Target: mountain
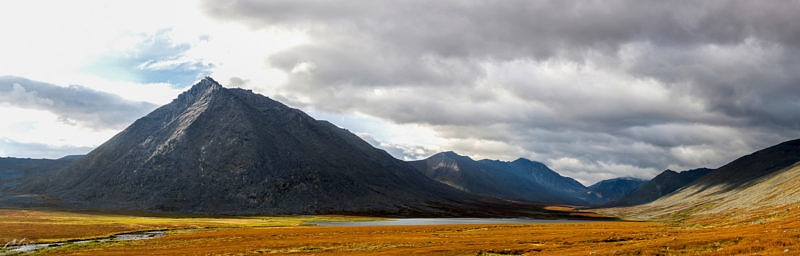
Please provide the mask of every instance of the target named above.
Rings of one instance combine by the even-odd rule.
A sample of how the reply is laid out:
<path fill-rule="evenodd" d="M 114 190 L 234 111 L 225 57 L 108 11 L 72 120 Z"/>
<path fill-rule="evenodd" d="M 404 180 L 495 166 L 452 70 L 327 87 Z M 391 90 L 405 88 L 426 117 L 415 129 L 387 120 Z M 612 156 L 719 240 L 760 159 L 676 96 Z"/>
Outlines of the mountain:
<path fill-rule="evenodd" d="M 511 162 L 492 160 L 484 160 L 476 161 L 466 156 L 459 155 L 453 152 L 442 152 L 423 160 L 409 162 L 427 176 L 442 183 L 463 191 L 484 195 L 514 200 L 551 204 L 589 205 L 595 203 L 598 199 L 585 187 L 574 179 L 562 176 L 541 163 L 521 158 Z"/>
<path fill-rule="evenodd" d="M 73 164 L 50 175 L 46 175 L 20 187 L 21 191 L 41 193 L 93 207 L 217 214 L 314 214 L 337 213 L 402 215 L 448 213 L 467 208 L 466 203 L 476 198 L 432 180 L 407 163 L 392 157 L 382 150 L 376 149 L 355 135 L 328 122 L 316 120 L 301 111 L 247 90 L 223 87 L 211 78 L 205 78 L 172 101 L 143 117 L 86 155 L 74 160 Z"/>
<path fill-rule="evenodd" d="M 631 192 L 624 195 L 617 200 L 606 204 L 606 206 L 624 206 L 641 204 L 651 202 L 684 186 L 711 172 L 712 169 L 702 168 L 680 172 L 676 172 L 671 170 L 666 170 L 649 181 L 641 185 L 636 189 Z"/>
<path fill-rule="evenodd" d="M 34 177 L 43 173 L 71 163 L 73 159 L 67 158 L 55 159 L 34 159 L 26 158 L 0 157 L 0 193 L 4 190 L 20 184 L 29 178 Z"/>
<path fill-rule="evenodd" d="M 639 188 L 643 184 L 647 182 L 647 180 L 629 177 L 620 177 L 622 178 L 617 178 L 605 180 L 596 183 L 588 187 L 588 189 L 594 192 L 606 202 L 611 201 L 617 200 Z"/>
<path fill-rule="evenodd" d="M 59 160 L 71 160 L 78 159 L 84 156 L 82 155 L 67 155 L 65 156 L 64 156 L 58 159 Z"/>
<path fill-rule="evenodd" d="M 22 184 L 33 179 L 47 175 L 57 169 L 70 164 L 74 159 L 36 159 L 24 158 L 0 157 L 0 207 L 27 207 L 56 206 L 58 202 L 51 201 L 49 198 L 22 193 L 16 193 L 15 189 Z"/>
<path fill-rule="evenodd" d="M 764 177 L 770 175 L 787 167 L 791 166 L 800 161 L 800 139 L 781 143 L 777 145 L 758 151 L 746 156 L 737 159 L 717 169 L 713 172 L 697 180 L 692 185 L 705 189 L 716 186 L 719 186 L 725 189 L 735 189 L 733 188 L 754 184 Z"/>
<path fill-rule="evenodd" d="M 710 214 L 714 216 L 743 213 L 747 214 L 759 211 L 768 212 L 773 209 L 780 209 L 784 211 L 781 207 L 796 206 L 800 201 L 800 153 L 800 140 L 792 140 L 767 148 L 737 159 L 705 175 L 674 192 L 647 204 L 624 210 L 628 214 L 640 218 L 660 218 L 678 212 L 684 215 L 697 215 Z"/>

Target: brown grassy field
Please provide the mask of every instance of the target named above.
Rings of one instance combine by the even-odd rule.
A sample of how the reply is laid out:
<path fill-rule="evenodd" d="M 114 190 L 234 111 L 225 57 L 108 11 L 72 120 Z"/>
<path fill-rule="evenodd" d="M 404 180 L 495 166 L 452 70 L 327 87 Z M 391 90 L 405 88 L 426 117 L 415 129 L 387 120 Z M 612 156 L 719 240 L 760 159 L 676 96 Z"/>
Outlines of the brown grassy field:
<path fill-rule="evenodd" d="M 49 211 L 7 210 L 3 213 L 27 214 L 31 216 L 67 216 L 74 222 L 85 218 L 96 219 L 110 218 L 125 222 L 119 225 L 144 225 L 136 228 L 161 227 L 172 225 L 179 227 L 224 225 L 231 221 L 241 228 L 223 229 L 198 229 L 172 232 L 169 236 L 149 240 L 110 242 L 51 249 L 39 253 L 47 255 L 250 255 L 273 254 L 310 255 L 741 255 L 798 255 L 800 251 L 800 216 L 795 205 L 748 213 L 732 214 L 725 216 L 695 216 L 687 218 L 678 213 L 673 216 L 672 221 L 654 222 L 603 222 L 548 224 L 487 224 L 465 225 L 352 227 L 325 227 L 301 226 L 302 219 L 324 219 L 332 217 L 284 217 L 278 219 L 253 217 L 238 218 L 135 217 L 120 215 L 90 214 Z M 13 217 L 4 216 L 0 224 L 0 232 L 8 235 L 7 225 Z M 282 224 L 289 227 L 263 227 L 266 221 Z M 100 224 L 97 229 L 113 233 L 117 229 Z M 32 226 L 32 232 L 48 226 Z M 89 223 L 85 230 L 92 230 Z M 54 219 L 47 219 L 51 225 Z"/>
<path fill-rule="evenodd" d="M 233 227 L 279 227 L 307 225 L 303 221 L 330 220 L 334 221 L 355 220 L 378 220 L 382 218 L 341 216 L 274 217 L 219 217 L 176 215 L 162 215 L 132 212 L 106 211 L 107 212 L 89 211 L 42 209 L 28 209 L 0 208 L 0 241 L 4 244 L 10 241 L 24 239 L 28 241 L 45 242 L 104 237 L 119 233 L 153 230 L 182 229 L 195 229 Z"/>

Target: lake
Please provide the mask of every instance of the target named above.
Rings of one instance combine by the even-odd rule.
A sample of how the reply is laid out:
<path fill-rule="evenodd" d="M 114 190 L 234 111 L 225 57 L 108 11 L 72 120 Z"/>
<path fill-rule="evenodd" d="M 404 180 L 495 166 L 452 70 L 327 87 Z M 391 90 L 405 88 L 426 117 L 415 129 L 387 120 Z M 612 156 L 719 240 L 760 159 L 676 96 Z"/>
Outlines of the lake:
<path fill-rule="evenodd" d="M 382 221 L 309 221 L 305 223 L 315 224 L 319 226 L 381 226 L 404 225 L 441 225 L 464 224 L 489 224 L 512 223 L 569 223 L 592 222 L 597 222 L 593 220 L 579 220 L 557 219 L 541 219 L 519 218 L 401 218 Z"/>

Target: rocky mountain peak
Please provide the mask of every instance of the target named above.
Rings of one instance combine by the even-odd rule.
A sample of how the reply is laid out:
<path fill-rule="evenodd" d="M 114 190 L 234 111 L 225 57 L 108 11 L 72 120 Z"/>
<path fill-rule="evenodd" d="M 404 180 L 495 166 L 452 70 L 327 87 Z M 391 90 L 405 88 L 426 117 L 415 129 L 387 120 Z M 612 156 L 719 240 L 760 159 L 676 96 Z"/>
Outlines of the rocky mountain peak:
<path fill-rule="evenodd" d="M 212 78 L 207 76 L 207 77 L 204 78 L 199 82 L 192 87 L 194 88 L 198 87 L 207 88 L 215 88 L 217 89 L 222 87 L 221 84 L 220 84 Z"/>
<path fill-rule="evenodd" d="M 195 105 L 208 105 L 202 102 L 208 102 L 215 95 L 221 94 L 224 89 L 221 85 L 210 77 L 205 77 L 189 89 L 182 93 L 169 104 L 164 106 L 173 109 L 176 113 L 173 114 L 180 114 L 177 112 L 183 112 L 185 108 Z"/>
<path fill-rule="evenodd" d="M 514 163 L 531 167 L 538 168 L 548 168 L 542 163 L 537 161 L 533 161 L 525 158 L 519 158 L 511 162 Z"/>
<path fill-rule="evenodd" d="M 224 87 L 208 76 L 169 103 L 141 118 L 111 139 L 53 176 L 30 183 L 25 189 L 55 196 L 68 201 L 77 201 L 98 207 L 107 208 L 223 214 L 297 214 L 350 213 L 407 215 L 442 211 L 455 213 L 452 203 L 472 197 L 426 177 L 411 166 L 373 147 L 353 134 L 326 122 L 316 120 L 300 111 L 250 91 Z"/>
<path fill-rule="evenodd" d="M 196 97 L 208 94 L 214 92 L 219 91 L 223 88 L 220 84 L 210 77 L 206 77 L 201 80 L 190 88 L 190 89 L 180 95 L 179 98 L 182 96 L 187 97 L 185 96 L 192 97 Z"/>

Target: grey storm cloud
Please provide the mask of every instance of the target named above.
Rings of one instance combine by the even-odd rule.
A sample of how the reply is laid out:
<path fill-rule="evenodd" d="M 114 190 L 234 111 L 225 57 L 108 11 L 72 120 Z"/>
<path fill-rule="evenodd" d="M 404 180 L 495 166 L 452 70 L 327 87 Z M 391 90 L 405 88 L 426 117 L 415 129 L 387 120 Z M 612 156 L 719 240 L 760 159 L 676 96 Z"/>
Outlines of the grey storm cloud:
<path fill-rule="evenodd" d="M 334 112 L 359 112 L 400 123 L 415 123 L 429 126 L 441 136 L 454 141 L 452 151 L 511 159 L 523 155 L 549 164 L 562 173 L 586 182 L 618 176 L 651 177 L 666 168 L 716 167 L 753 150 L 800 136 L 800 24 L 796 17 L 800 10 L 800 1 L 446 1 L 205 1 L 204 8 L 213 17 L 241 22 L 254 28 L 276 27 L 306 32 L 311 42 L 283 50 L 265 60 L 271 66 L 285 71 L 290 76 L 280 98 Z"/>
<path fill-rule="evenodd" d="M 6 104 L 23 108 L 43 110 L 56 114 L 62 122 L 74 124 L 83 124 L 87 127 L 102 129 L 122 129 L 136 119 L 155 109 L 155 105 L 144 102 L 134 102 L 126 100 L 116 95 L 95 90 L 77 85 L 71 85 L 67 87 L 63 87 L 47 83 L 29 80 L 24 78 L 11 76 L 0 76 L 0 104 Z"/>

